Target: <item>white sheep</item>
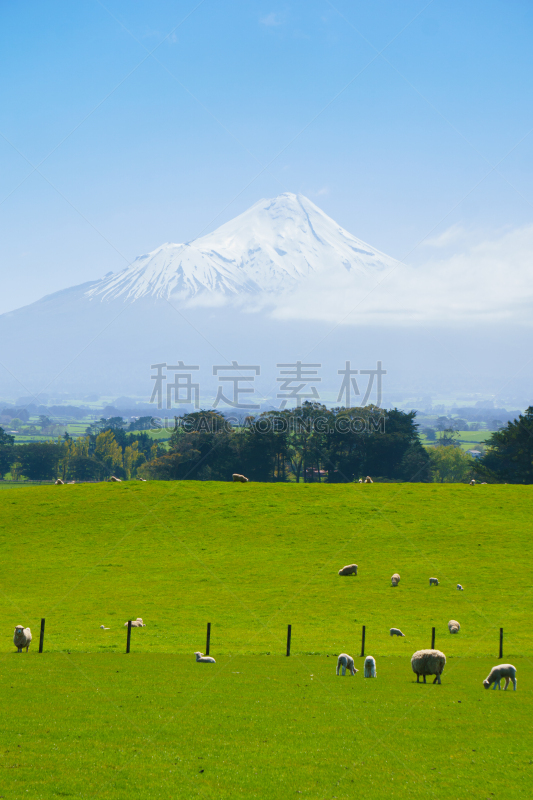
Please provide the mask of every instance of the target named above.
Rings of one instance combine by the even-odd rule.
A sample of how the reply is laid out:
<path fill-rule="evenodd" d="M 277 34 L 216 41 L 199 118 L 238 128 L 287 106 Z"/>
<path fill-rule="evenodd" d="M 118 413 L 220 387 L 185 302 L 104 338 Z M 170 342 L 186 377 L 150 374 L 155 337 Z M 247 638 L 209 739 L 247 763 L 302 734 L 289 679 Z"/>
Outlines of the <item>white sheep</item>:
<path fill-rule="evenodd" d="M 338 657 L 336 670 L 336 674 L 338 677 L 340 668 L 342 668 L 342 675 L 344 676 L 346 672 L 347 667 L 351 675 L 355 675 L 358 671 L 354 665 L 354 659 L 350 656 L 342 652 Z"/>
<path fill-rule="evenodd" d="M 29 627 L 26 628 L 22 625 L 15 626 L 13 642 L 17 649 L 20 654 L 25 646 L 27 653 L 32 640 L 32 636 L 31 631 Z"/>
<path fill-rule="evenodd" d="M 110 630 L 110 628 L 108 627 L 104 627 L 106 626 L 102 625 L 101 624 L 100 629 L 106 630 Z"/>
<path fill-rule="evenodd" d="M 358 566 L 356 564 L 352 564 L 343 567 L 337 572 L 341 576 L 352 575 L 357 575 Z"/>
<path fill-rule="evenodd" d="M 431 577 L 430 577 L 429 581 L 429 585 L 432 586 L 432 585 L 437 586 L 439 585 L 439 582 L 437 578 Z"/>
<path fill-rule="evenodd" d="M 363 482 L 363 481 L 360 477 L 358 481 L 358 482 L 362 484 Z"/>
<path fill-rule="evenodd" d="M 196 659 L 197 662 L 202 663 L 216 663 L 215 659 L 209 656 L 204 656 L 200 651 L 196 651 L 195 653 Z"/>
<path fill-rule="evenodd" d="M 507 690 L 510 680 L 513 682 L 514 691 L 516 691 L 516 668 L 510 664 L 504 664 L 493 667 L 491 670 L 488 677 L 483 681 L 483 684 L 487 690 L 493 682 L 493 688 L 495 690 L 497 686 L 500 691 L 500 680 L 503 678 L 507 679 L 503 690 Z"/>
<path fill-rule="evenodd" d="M 233 474 L 232 476 L 233 482 L 239 482 L 243 483 L 248 482 L 248 478 L 240 474 Z"/>
<path fill-rule="evenodd" d="M 476 483 L 475 479 L 471 479 L 470 483 L 469 481 L 470 485 L 475 485 Z"/>
<path fill-rule="evenodd" d="M 57 478 L 55 482 L 55 485 L 64 485 L 64 481 L 62 479 L 58 478 Z"/>
<path fill-rule="evenodd" d="M 394 587 L 398 585 L 400 581 L 400 575 L 397 573 L 396 573 L 392 575 L 391 580 L 391 585 Z"/>
<path fill-rule="evenodd" d="M 115 476 L 111 476 L 109 479 L 110 482 L 121 482 L 123 481 Z"/>
<path fill-rule="evenodd" d="M 376 663 L 374 657 L 370 656 L 365 657 L 364 668 L 364 678 L 377 678 L 376 667 Z"/>
<path fill-rule="evenodd" d="M 440 677 L 443 671 L 446 661 L 446 657 L 441 651 L 432 649 L 424 649 L 414 653 L 411 660 L 412 670 L 417 676 L 417 682 L 418 684 L 420 675 L 422 675 L 424 684 L 426 683 L 426 675 L 435 675 L 434 683 L 442 684 Z"/>
<path fill-rule="evenodd" d="M 449 632 L 452 634 L 457 634 L 460 630 L 460 623 L 455 620 L 450 620 L 448 623 Z"/>
<path fill-rule="evenodd" d="M 134 627 L 146 627 L 146 626 L 143 622 L 142 618 L 137 618 L 136 620 L 132 620 L 131 625 L 132 629 Z M 128 627 L 128 622 L 124 623 L 124 627 Z"/>
<path fill-rule="evenodd" d="M 366 476 L 364 483 L 371 484 L 373 483 L 373 481 L 370 476 Z"/>
<path fill-rule="evenodd" d="M 457 584 L 457 590 L 463 591 L 464 590 L 461 584 Z"/>
<path fill-rule="evenodd" d="M 391 628 L 390 631 L 390 635 L 391 637 L 394 636 L 404 637 L 406 635 L 402 633 L 400 629 L 396 628 Z"/>

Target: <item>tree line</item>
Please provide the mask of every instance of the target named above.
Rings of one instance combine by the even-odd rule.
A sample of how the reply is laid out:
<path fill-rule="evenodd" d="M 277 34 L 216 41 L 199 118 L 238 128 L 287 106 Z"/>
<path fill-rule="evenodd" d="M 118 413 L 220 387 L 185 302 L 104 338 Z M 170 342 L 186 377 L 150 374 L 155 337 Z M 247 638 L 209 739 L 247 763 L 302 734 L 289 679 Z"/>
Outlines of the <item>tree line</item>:
<path fill-rule="evenodd" d="M 318 403 L 305 402 L 301 408 L 271 411 L 236 422 L 216 411 L 204 409 L 177 419 L 167 446 L 152 439 L 145 430 L 125 430 L 121 418 L 103 420 L 89 427 L 85 436 L 73 439 L 67 434 L 56 442 L 18 444 L 0 428 L 0 479 L 9 473 L 13 479 L 48 480 L 60 477 L 64 480 L 104 480 L 113 474 L 124 479 L 139 477 L 160 480 L 229 480 L 235 471 L 259 482 L 351 482 L 369 474 L 374 480 L 420 482 L 439 481 L 444 482 L 465 481 L 475 476 L 497 482 L 533 483 L 533 407 L 491 436 L 484 459 L 474 460 L 444 437 L 441 445 L 428 451 L 420 442 L 415 412 L 406 412 L 396 409 L 385 411 L 375 406 L 329 409 Z"/>

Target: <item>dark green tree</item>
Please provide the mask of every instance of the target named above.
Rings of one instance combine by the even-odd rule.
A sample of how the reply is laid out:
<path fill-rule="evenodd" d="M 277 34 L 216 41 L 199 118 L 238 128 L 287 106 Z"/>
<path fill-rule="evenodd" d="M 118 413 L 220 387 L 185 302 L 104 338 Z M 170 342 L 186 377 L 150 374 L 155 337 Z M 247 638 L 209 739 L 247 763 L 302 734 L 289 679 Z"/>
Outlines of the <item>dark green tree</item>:
<path fill-rule="evenodd" d="M 4 430 L 0 426 L 0 480 L 8 472 L 14 459 L 14 445 L 15 439 L 13 436 L 6 434 Z"/>
<path fill-rule="evenodd" d="M 503 482 L 529 484 L 533 483 L 533 406 L 530 406 L 518 419 L 508 423 L 506 427 L 493 433 L 491 437 L 486 443 L 488 448 L 485 456 L 479 463 L 478 470 Z"/>

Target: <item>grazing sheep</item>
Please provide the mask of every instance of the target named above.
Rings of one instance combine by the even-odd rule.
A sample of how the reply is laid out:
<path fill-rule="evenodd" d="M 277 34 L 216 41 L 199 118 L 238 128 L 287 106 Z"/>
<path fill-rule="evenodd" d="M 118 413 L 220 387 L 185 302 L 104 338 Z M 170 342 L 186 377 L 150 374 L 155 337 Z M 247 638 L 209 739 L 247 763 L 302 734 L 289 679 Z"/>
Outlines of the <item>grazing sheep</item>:
<path fill-rule="evenodd" d="M 463 591 L 464 590 L 461 584 L 457 584 L 457 590 Z"/>
<path fill-rule="evenodd" d="M 146 479 L 145 479 L 138 477 L 137 476 L 137 480 L 142 482 L 146 482 Z"/>
<path fill-rule="evenodd" d="M 373 482 L 373 481 L 370 476 L 366 476 L 364 483 L 372 484 Z"/>
<path fill-rule="evenodd" d="M 360 477 L 358 482 L 362 484 L 363 482 L 363 481 Z"/>
<path fill-rule="evenodd" d="M 215 659 L 209 656 L 204 656 L 200 651 L 196 651 L 198 652 L 195 652 L 196 660 L 197 662 L 202 663 L 216 663 Z"/>
<path fill-rule="evenodd" d="M 115 476 L 111 476 L 109 479 L 110 482 L 121 482 L 123 481 Z"/>
<path fill-rule="evenodd" d="M 238 474 L 233 474 L 232 476 L 233 482 L 239 482 L 243 483 L 248 482 L 248 478 L 242 475 Z"/>
<path fill-rule="evenodd" d="M 106 626 L 102 625 L 101 624 L 100 629 L 106 630 L 110 630 L 110 628 L 108 627 L 104 627 Z"/>
<path fill-rule="evenodd" d="M 350 656 L 342 652 L 338 657 L 336 670 L 336 674 L 338 677 L 340 668 L 342 667 L 342 675 L 344 676 L 346 672 L 347 667 L 351 675 L 355 675 L 358 671 L 354 665 L 354 659 Z"/>
<path fill-rule="evenodd" d="M 472 480 L 468 483 L 471 485 L 475 485 L 476 483 L 475 479 L 470 479 Z"/>
<path fill-rule="evenodd" d="M 483 681 L 483 684 L 487 690 L 493 682 L 493 689 L 495 690 L 497 686 L 500 691 L 500 680 L 505 677 L 506 681 L 503 691 L 507 690 L 510 680 L 513 682 L 514 691 L 516 691 L 516 668 L 510 664 L 503 664 L 493 667 L 491 670 L 488 677 Z"/>
<path fill-rule="evenodd" d="M 394 636 L 404 637 L 406 635 L 402 633 L 400 629 L 396 628 L 391 628 L 390 631 L 390 635 L 391 637 Z"/>
<path fill-rule="evenodd" d="M 392 575 L 391 580 L 391 584 L 393 587 L 398 585 L 400 581 L 400 575 L 397 573 L 396 573 Z"/>
<path fill-rule="evenodd" d="M 352 575 L 357 575 L 358 566 L 356 564 L 352 564 L 343 567 L 337 572 L 341 576 Z"/>
<path fill-rule="evenodd" d="M 67 482 L 67 485 L 71 485 L 76 483 L 75 482 L 74 480 L 72 481 Z"/>
<path fill-rule="evenodd" d="M 487 485 L 487 482 L 482 482 L 481 485 Z"/>
<path fill-rule="evenodd" d="M 146 626 L 143 622 L 142 618 L 137 618 L 136 620 L 132 620 L 131 625 L 131 627 L 144 627 Z M 124 627 L 128 627 L 128 622 L 124 623 Z"/>
<path fill-rule="evenodd" d="M 55 482 L 55 485 L 64 485 L 64 481 L 62 479 L 58 478 Z"/>
<path fill-rule="evenodd" d="M 374 657 L 370 656 L 365 657 L 364 668 L 364 678 L 377 678 L 376 667 L 376 663 Z"/>
<path fill-rule="evenodd" d="M 449 632 L 452 634 L 457 634 L 460 630 L 460 624 L 455 620 L 450 620 L 448 623 Z"/>
<path fill-rule="evenodd" d="M 429 585 L 431 586 L 433 585 L 438 586 L 439 584 L 438 578 L 430 577 L 429 581 Z"/>
<path fill-rule="evenodd" d="M 21 625 L 16 625 L 14 632 L 14 636 L 13 640 L 14 644 L 17 648 L 20 654 L 25 646 L 27 653 L 32 639 L 32 637 L 30 628 L 25 628 Z"/>
<path fill-rule="evenodd" d="M 440 650 L 424 649 L 414 653 L 411 660 L 412 670 L 417 676 L 417 684 L 421 674 L 424 679 L 423 683 L 426 683 L 426 675 L 435 675 L 434 683 L 442 684 L 440 677 L 443 671 L 446 661 L 445 655 Z"/>

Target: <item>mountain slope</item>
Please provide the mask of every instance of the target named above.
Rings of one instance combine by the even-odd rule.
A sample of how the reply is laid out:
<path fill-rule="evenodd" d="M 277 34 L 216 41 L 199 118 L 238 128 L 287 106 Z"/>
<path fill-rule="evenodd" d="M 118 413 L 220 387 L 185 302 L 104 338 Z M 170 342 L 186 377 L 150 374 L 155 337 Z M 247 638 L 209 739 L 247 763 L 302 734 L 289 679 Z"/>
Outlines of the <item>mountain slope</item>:
<path fill-rule="evenodd" d="M 395 266 L 395 260 L 376 250 L 343 229 L 309 200 L 303 196 L 286 193 L 273 199 L 260 201 L 245 212 L 206 236 L 184 244 L 167 243 L 148 254 L 138 257 L 131 266 L 117 274 L 106 277 L 86 293 L 92 299 L 110 300 L 115 299 L 131 300 L 143 297 L 166 298 L 179 295 L 189 298 L 206 291 L 225 295 L 275 293 L 292 289 L 308 277 L 326 272 L 338 272 L 370 276 Z"/>

